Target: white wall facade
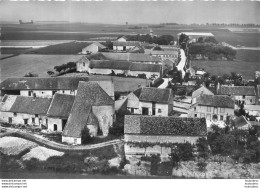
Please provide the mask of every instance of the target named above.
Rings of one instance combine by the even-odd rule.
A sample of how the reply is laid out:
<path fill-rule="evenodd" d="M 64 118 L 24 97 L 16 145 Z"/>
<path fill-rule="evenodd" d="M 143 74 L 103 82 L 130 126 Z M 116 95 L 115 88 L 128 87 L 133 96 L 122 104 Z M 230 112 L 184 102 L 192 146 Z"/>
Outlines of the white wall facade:
<path fill-rule="evenodd" d="M 168 104 L 155 103 L 154 110 L 155 108 L 155 115 L 158 116 L 168 116 L 169 113 Z M 149 114 L 147 115 L 153 115 L 153 107 L 151 102 L 147 102 L 141 101 L 139 103 L 139 111 L 141 115 L 142 113 L 142 108 L 148 108 L 148 112 Z"/>
<path fill-rule="evenodd" d="M 57 130 L 58 132 L 62 132 L 62 119 L 54 118 L 53 118 L 48 117 L 48 130 L 53 131 L 54 131 L 54 124 L 58 125 L 57 126 Z"/>
<path fill-rule="evenodd" d="M 112 70 L 113 70 L 115 74 L 124 74 L 125 72 L 125 70 L 109 69 L 101 69 L 91 68 L 93 69 L 89 69 L 89 73 L 92 74 L 102 74 L 107 75 L 112 73 Z"/>
<path fill-rule="evenodd" d="M 47 126 L 47 123 L 48 119 L 46 122 L 47 117 L 39 114 L 37 118 L 36 115 L 27 114 L 21 113 L 16 113 L 16 115 L 12 112 L 1 112 L 0 115 L 0 120 L 4 122 L 9 122 L 9 118 L 12 118 L 12 124 L 24 124 L 24 120 L 27 119 L 27 124 L 30 125 L 34 125 L 36 126 L 43 125 Z M 33 121 L 34 118 L 34 123 Z"/>
<path fill-rule="evenodd" d="M 256 104 L 256 97 L 254 96 L 243 96 L 245 97 L 241 96 L 234 96 L 235 101 L 239 102 L 237 101 L 245 102 L 243 103 L 247 105 L 252 104 Z"/>
<path fill-rule="evenodd" d="M 83 59 L 79 60 L 76 64 L 76 70 L 80 72 L 89 72 L 89 60 L 85 58 L 85 62 Z"/>
<path fill-rule="evenodd" d="M 128 73 L 132 76 L 136 76 L 136 77 L 140 74 L 146 74 L 146 78 L 148 79 L 152 78 L 152 75 L 155 75 L 155 78 L 153 79 L 155 79 L 161 76 L 160 72 L 151 72 L 137 71 L 131 71 Z"/>
<path fill-rule="evenodd" d="M 115 112 L 114 106 L 110 105 L 112 106 L 92 106 L 92 111 L 95 116 L 96 116 L 99 123 L 99 128 L 101 129 L 104 136 L 107 136 L 109 132 L 109 128 L 113 125 L 114 120 L 114 116 Z"/>
<path fill-rule="evenodd" d="M 20 93 L 21 96 L 30 96 L 32 97 L 35 93 L 36 97 L 47 98 L 52 98 L 55 93 L 59 93 L 61 94 L 76 95 L 76 90 L 55 90 L 55 91 L 54 93 L 54 90 L 21 90 Z"/>
<path fill-rule="evenodd" d="M 93 137 L 97 136 L 98 130 L 98 126 L 96 125 L 87 125 L 87 127 L 89 130 L 89 134 Z"/>
<path fill-rule="evenodd" d="M 62 136 L 62 142 L 64 142 L 70 144 L 80 145 L 81 143 L 81 138 L 70 137 L 66 136 Z"/>

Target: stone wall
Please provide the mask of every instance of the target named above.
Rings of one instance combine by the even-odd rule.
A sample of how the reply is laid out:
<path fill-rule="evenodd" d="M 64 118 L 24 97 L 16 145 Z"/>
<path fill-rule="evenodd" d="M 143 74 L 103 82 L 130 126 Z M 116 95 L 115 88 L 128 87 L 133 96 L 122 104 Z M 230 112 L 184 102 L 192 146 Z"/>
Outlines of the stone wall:
<path fill-rule="evenodd" d="M 81 138 L 76 138 L 72 137 L 62 136 L 62 142 L 64 142 L 69 144 L 73 144 L 80 145 L 81 143 Z"/>

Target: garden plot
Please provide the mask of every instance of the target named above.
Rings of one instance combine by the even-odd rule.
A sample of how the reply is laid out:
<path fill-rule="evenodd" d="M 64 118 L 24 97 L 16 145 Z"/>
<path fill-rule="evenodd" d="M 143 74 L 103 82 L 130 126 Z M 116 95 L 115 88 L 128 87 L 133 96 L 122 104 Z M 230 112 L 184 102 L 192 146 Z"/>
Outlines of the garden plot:
<path fill-rule="evenodd" d="M 33 149 L 22 157 L 23 160 L 29 160 L 33 158 L 35 158 L 41 161 L 46 161 L 49 157 L 56 156 L 63 156 L 64 154 L 64 152 L 60 152 L 55 150 L 45 148 L 45 147 L 38 146 L 38 147 L 33 148 Z"/>
<path fill-rule="evenodd" d="M 24 151 L 38 146 L 36 143 L 29 141 L 26 140 L 21 138 L 15 137 L 3 137 L 1 138 L 0 139 L 0 152 L 7 155 L 18 155 L 22 152 Z"/>

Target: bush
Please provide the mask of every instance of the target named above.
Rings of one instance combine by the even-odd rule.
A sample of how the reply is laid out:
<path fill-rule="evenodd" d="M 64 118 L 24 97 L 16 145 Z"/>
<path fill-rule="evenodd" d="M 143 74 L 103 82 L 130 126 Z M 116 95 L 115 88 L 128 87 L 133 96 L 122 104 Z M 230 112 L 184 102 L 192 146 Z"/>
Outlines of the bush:
<path fill-rule="evenodd" d="M 90 134 L 89 131 L 89 129 L 85 126 L 83 130 L 81 132 L 81 140 L 82 144 L 87 144 L 93 141 L 93 139 Z"/>
<path fill-rule="evenodd" d="M 109 128 L 109 134 L 111 134 L 115 136 L 120 136 L 124 135 L 124 125 L 122 123 L 116 122 L 115 122 L 112 127 Z"/>
<path fill-rule="evenodd" d="M 160 156 L 159 154 L 155 155 L 154 153 L 151 157 L 151 163 L 150 174 L 153 175 L 157 175 L 159 166 L 159 162 L 161 161 Z"/>
<path fill-rule="evenodd" d="M 206 169 L 207 163 L 203 161 L 198 162 L 197 164 L 199 171 L 203 172 L 207 170 Z"/>
<path fill-rule="evenodd" d="M 210 152 L 208 142 L 206 138 L 199 138 L 196 143 L 197 150 L 199 157 L 201 157 L 205 159 L 205 160 L 208 159 Z"/>

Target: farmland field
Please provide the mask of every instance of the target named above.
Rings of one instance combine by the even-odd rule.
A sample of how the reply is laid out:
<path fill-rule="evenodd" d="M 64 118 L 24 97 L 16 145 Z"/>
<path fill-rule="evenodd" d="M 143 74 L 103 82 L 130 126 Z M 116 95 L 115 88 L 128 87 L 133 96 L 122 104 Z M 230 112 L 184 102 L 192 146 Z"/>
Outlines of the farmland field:
<path fill-rule="evenodd" d="M 260 70 L 260 62 L 255 62 L 235 61 L 192 61 L 192 66 L 196 66 L 202 68 L 203 68 L 212 75 L 218 75 L 220 76 L 224 74 L 230 74 L 230 72 L 234 72 L 242 74 L 246 79 L 254 79 L 254 71 Z"/>
<path fill-rule="evenodd" d="M 8 77 L 23 77 L 26 73 L 31 72 L 39 75 L 39 77 L 47 77 L 47 70 L 53 70 L 54 66 L 63 64 L 72 61 L 76 61 L 82 57 L 81 55 L 30 55 L 24 54 L 22 55 L 21 55 L 5 59 L 0 61 L 1 75 L 1 80 L 5 79 Z"/>

